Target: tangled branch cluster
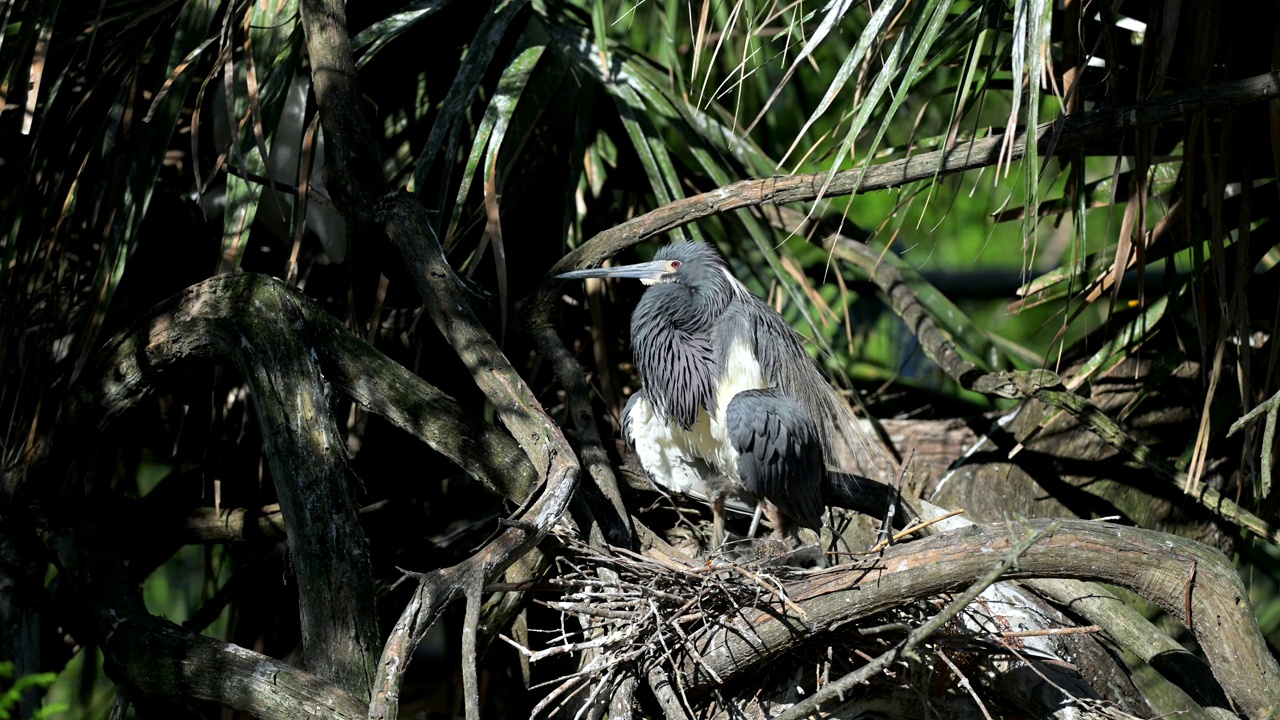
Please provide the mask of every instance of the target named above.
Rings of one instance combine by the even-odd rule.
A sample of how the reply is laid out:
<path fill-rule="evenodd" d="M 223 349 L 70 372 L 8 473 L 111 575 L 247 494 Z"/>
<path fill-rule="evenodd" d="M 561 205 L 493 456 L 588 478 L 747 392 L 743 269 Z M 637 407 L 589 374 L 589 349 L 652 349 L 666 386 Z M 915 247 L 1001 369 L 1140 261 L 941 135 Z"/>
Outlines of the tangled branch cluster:
<path fill-rule="evenodd" d="M 630 681 L 655 677 L 672 677 L 682 705 L 692 710 L 677 668 L 681 657 L 699 658 L 696 639 L 747 608 L 804 617 L 805 613 L 786 596 L 785 583 L 799 572 L 788 568 L 769 568 L 767 572 L 738 565 L 689 565 L 674 559 L 662 561 L 619 548 L 614 556 L 605 554 L 572 537 L 558 536 L 563 551 L 555 558 L 559 571 L 549 584 L 564 593 L 560 599 L 541 603 L 561 613 L 561 631 L 547 642 L 545 649 L 534 651 L 504 637 L 532 662 L 569 653 L 585 653 L 578 671 L 545 683 L 539 687 L 555 686 L 534 710 L 533 715 L 568 705 L 576 696 L 590 689 L 578 712 L 615 696 Z M 714 677 L 714 669 L 703 666 Z"/>
<path fill-rule="evenodd" d="M 532 715 L 548 717 L 573 709 L 575 720 L 622 696 L 628 702 L 637 683 L 647 683 L 661 704 L 672 703 L 695 717 L 708 701 L 706 693 L 689 691 L 680 668 L 694 662 L 720 686 L 725 683 L 702 658 L 708 636 L 726 628 L 726 620 L 753 612 L 765 612 L 810 625 L 807 612 L 788 596 L 788 584 L 815 576 L 815 572 L 757 563 L 692 565 L 677 559 L 647 556 L 615 547 L 616 555 L 605 554 L 571 536 L 556 536 L 559 546 L 554 577 L 535 586 L 501 586 L 505 589 L 553 590 L 562 593 L 559 599 L 536 601 L 560 614 L 560 626 L 539 650 L 502 636 L 532 663 L 575 653 L 580 660 L 577 670 L 533 686 L 551 689 L 534 709 Z M 870 637 L 914 626 L 937 610 L 922 604 L 908 604 L 870 622 L 871 632 L 847 634 L 843 640 L 844 650 L 865 660 L 884 649 L 884 637 Z M 830 648 L 822 662 L 821 676 L 832 666 Z M 946 634 L 963 633 L 958 626 L 949 626 Z M 832 569 L 848 573 L 850 565 Z M 714 692 L 711 699 L 724 700 Z"/>

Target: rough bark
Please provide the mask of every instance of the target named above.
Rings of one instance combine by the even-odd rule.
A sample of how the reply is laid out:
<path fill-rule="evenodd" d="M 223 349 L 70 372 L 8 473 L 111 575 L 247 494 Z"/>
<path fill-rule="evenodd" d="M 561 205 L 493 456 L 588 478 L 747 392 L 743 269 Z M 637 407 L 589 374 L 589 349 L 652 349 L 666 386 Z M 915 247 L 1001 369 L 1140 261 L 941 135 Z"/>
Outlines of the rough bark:
<path fill-rule="evenodd" d="M 369 400 L 372 409 L 387 409 L 396 421 L 495 487 L 518 497 L 530 487 L 533 471 L 512 439 L 464 414 L 450 399 L 347 333 L 340 324 L 277 281 L 250 273 L 212 278 L 167 301 L 112 340 L 84 376 L 64 433 L 54 435 L 46 472 L 58 472 L 56 449 L 72 441 L 85 426 L 107 431 L 113 420 L 163 385 L 166 376 L 196 361 L 223 359 L 237 363 L 250 380 L 281 497 L 293 496 L 283 512 L 303 601 L 305 655 L 316 670 L 349 690 L 344 697 L 368 695 L 375 655 L 381 645 L 372 613 L 372 580 L 346 476 L 345 451 L 329 416 L 324 379 Z M 129 654 L 156 641 L 168 648 L 182 637 L 197 643 L 197 636 L 174 630 L 158 631 L 128 586 L 130 573 L 115 569 L 111 559 L 91 560 L 98 541 L 85 538 L 90 526 L 72 516 L 61 524 L 68 529 L 51 540 L 85 596 L 105 598 L 97 613 L 100 635 L 110 639 L 125 622 L 146 629 L 136 642 L 106 646 L 109 658 L 127 686 L 225 702 L 239 709 L 264 710 L 248 690 L 223 689 L 219 695 L 204 685 L 154 684 L 163 673 L 145 659 Z M 238 514 L 226 512 L 213 530 L 202 515 L 187 529 L 192 540 L 227 539 Z M 96 460 L 80 460 L 81 469 L 92 469 Z M 163 642 L 150 637 L 155 631 L 164 636 Z M 242 652 L 229 645 L 219 652 Z M 241 682 L 232 672 L 227 682 Z"/>
<path fill-rule="evenodd" d="M 259 718 L 289 718 L 322 717 L 352 719 L 365 717 L 366 704 L 319 677 L 247 649 L 186 631 L 162 619 L 141 614 L 120 625 L 112 637 L 108 650 L 109 671 L 127 679 L 130 687 L 152 696 L 207 700 Z"/>
<path fill-rule="evenodd" d="M 1101 517 L 1118 515 L 1137 526 L 1177 533 L 1222 548 L 1233 533 L 1223 534 L 1224 523 L 1216 523 L 1210 510 L 1198 508 L 1172 481 L 1135 464 L 1132 459 L 1068 414 L 1058 413 L 1038 400 L 1029 400 L 1008 416 L 1009 420 L 993 428 L 948 475 L 931 500 L 945 507 L 968 507 L 972 519 L 981 522 L 996 521 L 1011 511 L 1031 517 Z M 1184 364 L 1170 375 L 1160 376 L 1153 361 L 1135 357 L 1098 376 L 1083 394 L 1106 417 L 1123 417 L 1133 437 L 1157 457 L 1175 457 L 1193 434 L 1198 421 L 1195 396 L 1202 391 L 1194 366 Z"/>
<path fill-rule="evenodd" d="M 360 404 L 418 438 L 489 487 L 519 503 L 529 495 L 537 478 L 533 468 L 510 436 L 479 420 L 447 395 L 348 332 L 341 323 L 305 298 L 266 276 L 240 273 L 211 278 L 164 302 L 112 339 L 99 355 L 98 370 L 88 369 L 71 414 L 92 413 L 96 419 L 91 424 L 99 430 L 160 388 L 166 376 L 194 360 L 221 360 L 241 350 L 238 323 L 250 320 L 256 311 L 237 303 L 252 302 L 255 294 L 294 304 L 309 343 L 305 353 L 309 358 L 313 351 L 325 380 Z"/>
<path fill-rule="evenodd" d="M 1280 706 L 1280 671 L 1254 621 L 1246 592 L 1229 561 L 1220 552 L 1196 542 L 1157 532 L 1086 521 L 1064 521 L 1058 530 L 1029 549 L 1005 578 L 1071 578 L 1110 582 L 1135 591 L 1190 626 L 1210 662 L 1215 677 L 1236 704 L 1248 717 L 1265 717 L 1269 709 Z M 798 641 L 900 605 L 904 598 L 921 598 L 961 589 L 988 570 L 995 559 L 1011 547 L 1017 525 L 974 526 L 888 549 L 874 567 L 827 573 L 788 587 L 788 597 L 807 614 L 804 621 L 790 613 L 754 611 L 727 620 L 724 627 L 694 640 L 701 660 L 683 659 L 680 673 L 690 689 L 706 689 L 715 684 L 711 673 L 725 680 L 769 660 Z M 1034 521 L 1031 527 L 1042 527 L 1048 523 Z M 1194 582 L 1187 583 L 1194 565 Z"/>
<path fill-rule="evenodd" d="M 375 611 L 373 577 L 365 536 L 358 517 L 353 475 L 349 466 L 345 440 L 334 417 L 307 324 L 295 301 L 263 284 L 264 291 L 232 299 L 239 311 L 232 335 L 230 324 L 211 325 L 210 332 L 222 335 L 223 351 L 239 346 L 230 356 L 248 383 L 285 523 L 292 565 L 298 583 L 304 669 L 333 681 L 357 698 L 368 699 L 374 672 L 374 656 L 381 645 Z M 200 301 L 192 305 L 193 314 L 203 314 Z M 179 314 L 179 325 L 187 320 Z"/>

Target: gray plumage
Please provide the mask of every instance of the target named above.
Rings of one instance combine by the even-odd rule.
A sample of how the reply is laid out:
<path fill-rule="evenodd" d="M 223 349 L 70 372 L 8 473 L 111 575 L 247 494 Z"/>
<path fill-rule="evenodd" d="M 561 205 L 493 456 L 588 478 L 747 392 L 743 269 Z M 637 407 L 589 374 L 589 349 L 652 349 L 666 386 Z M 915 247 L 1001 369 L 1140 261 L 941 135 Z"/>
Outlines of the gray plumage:
<path fill-rule="evenodd" d="M 713 344 L 716 321 L 735 300 L 735 281 L 719 269 L 724 263 L 708 244 L 694 242 L 683 242 L 666 246 L 656 254 L 655 261 L 672 261 L 681 263 L 677 270 L 679 280 L 654 284 L 644 293 L 630 319 L 634 361 L 651 401 L 659 413 L 671 418 L 686 429 L 692 427 L 700 409 L 714 407 L 718 360 Z"/>
<path fill-rule="evenodd" d="M 782 512 L 800 525 L 816 530 L 820 528 L 823 508 L 822 481 L 826 471 L 818 429 L 800 405 L 775 389 L 749 390 L 738 393 L 728 405 L 726 420 L 730 436 L 738 453 L 737 470 L 746 490 L 759 497 L 769 499 Z"/>
<path fill-rule="evenodd" d="M 623 415 L 624 436 L 634 448 L 647 473 L 657 483 L 675 491 L 705 495 L 714 505 L 718 525 L 726 500 L 739 488 L 770 502 L 786 516 L 802 526 L 818 528 L 823 507 L 822 484 L 828 463 L 839 466 L 843 457 L 873 462 L 872 447 L 843 402 L 805 351 L 802 338 L 775 311 L 734 279 L 720 254 L 706 242 L 677 242 L 661 248 L 651 263 L 570 272 L 560 278 L 632 277 L 649 284 L 631 318 L 633 356 L 644 388 L 629 401 Z"/>

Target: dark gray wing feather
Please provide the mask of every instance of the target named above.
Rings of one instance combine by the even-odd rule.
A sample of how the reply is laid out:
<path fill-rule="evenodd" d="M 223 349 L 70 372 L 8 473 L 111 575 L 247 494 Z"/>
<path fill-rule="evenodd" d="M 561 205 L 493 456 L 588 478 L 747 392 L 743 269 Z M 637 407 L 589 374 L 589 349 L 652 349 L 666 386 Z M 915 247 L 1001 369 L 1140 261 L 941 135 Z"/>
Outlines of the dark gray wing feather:
<path fill-rule="evenodd" d="M 853 469 L 875 478 L 891 471 L 891 465 L 880 447 L 861 427 L 846 403 L 832 388 L 816 362 L 809 357 L 804 347 L 804 338 L 762 300 L 751 294 L 742 300 L 740 312 L 749 326 L 756 356 L 771 386 L 778 388 L 802 407 L 817 425 L 826 461 L 836 467 L 844 468 L 846 461 L 853 461 Z"/>
<path fill-rule="evenodd" d="M 737 463 L 738 474 L 747 490 L 770 501 L 799 525 L 813 529 L 820 528 L 823 509 L 822 482 L 826 471 L 818 428 L 802 406 L 775 389 L 745 391 L 736 395 L 727 408 L 726 421 L 730 439 L 739 455 Z"/>

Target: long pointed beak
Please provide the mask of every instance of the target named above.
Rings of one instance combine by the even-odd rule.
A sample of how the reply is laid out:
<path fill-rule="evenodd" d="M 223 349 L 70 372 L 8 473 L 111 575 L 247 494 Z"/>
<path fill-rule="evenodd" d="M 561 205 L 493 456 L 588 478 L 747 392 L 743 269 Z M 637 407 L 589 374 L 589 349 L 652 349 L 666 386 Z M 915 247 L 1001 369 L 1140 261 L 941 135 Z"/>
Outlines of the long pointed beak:
<path fill-rule="evenodd" d="M 648 262 L 614 267 L 595 268 L 571 271 L 555 276 L 561 280 L 570 280 L 594 278 L 623 278 L 638 279 L 652 283 L 660 280 L 665 276 L 674 271 L 671 260 L 657 260 Z"/>

